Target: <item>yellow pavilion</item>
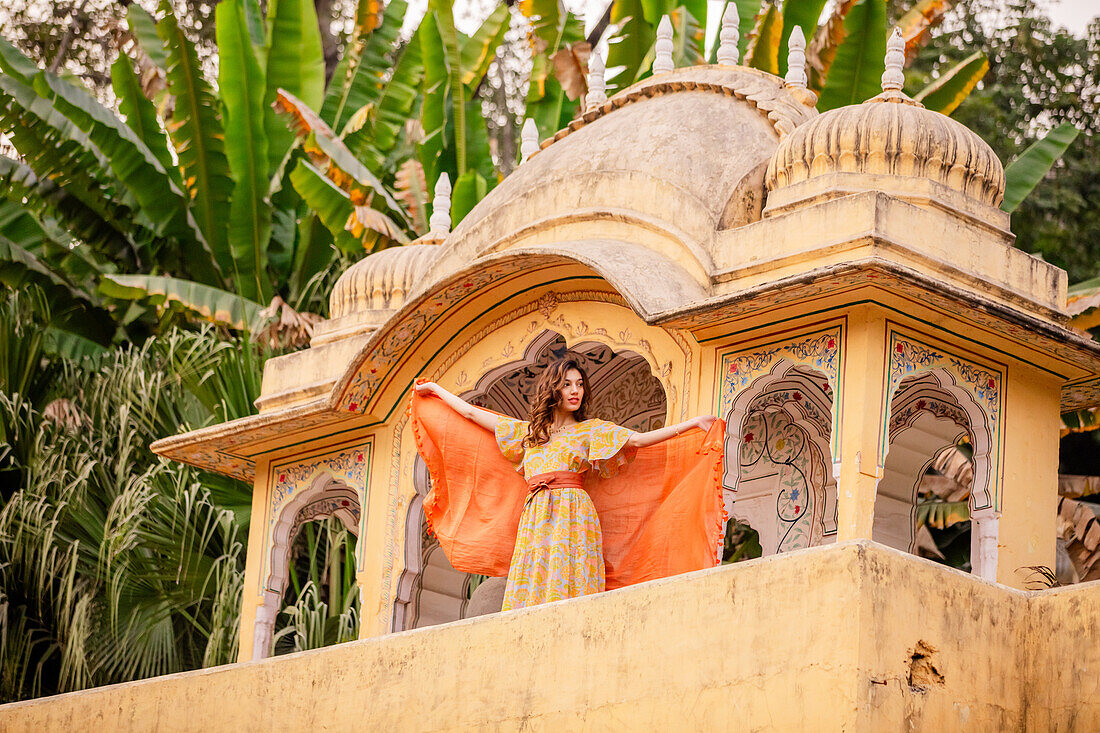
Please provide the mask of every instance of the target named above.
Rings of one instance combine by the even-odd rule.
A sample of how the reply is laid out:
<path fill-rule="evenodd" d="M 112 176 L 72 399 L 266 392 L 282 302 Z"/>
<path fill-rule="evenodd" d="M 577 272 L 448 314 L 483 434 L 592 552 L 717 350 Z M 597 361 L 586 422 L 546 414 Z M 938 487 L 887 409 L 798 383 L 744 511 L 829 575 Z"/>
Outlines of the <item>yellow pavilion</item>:
<path fill-rule="evenodd" d="M 1001 202 L 1005 171 L 990 147 L 960 123 L 924 108 L 901 92 L 897 60 L 888 54 L 882 95 L 820 115 L 796 68 L 784 78 L 724 63 L 662 71 L 605 99 L 596 83 L 582 115 L 539 145 L 525 132 L 524 161 L 451 231 L 446 179 L 435 191 L 431 233 L 410 245 L 374 253 L 347 269 L 331 293 L 331 318 L 316 328 L 310 348 L 268 361 L 255 416 L 159 440 L 152 448 L 162 456 L 240 478 L 254 485 L 238 664 L 23 703 L 0 710 L 0 727 L 13 731 L 63 728 L 458 730 L 1097 730 L 1100 726 L 1099 586 L 1029 590 L 1041 569 L 1054 567 L 1060 413 L 1100 403 L 1100 345 L 1068 323 L 1065 272 L 1016 248 Z M 417 455 L 406 412 L 411 385 L 423 377 L 503 413 L 522 415 L 540 369 L 568 348 L 586 360 L 598 416 L 641 430 L 707 412 L 727 419 L 724 483 L 728 512 L 758 530 L 764 558 L 544 606 L 498 614 L 500 581 L 487 581 L 474 593 L 424 530 L 422 503 L 431 479 Z M 285 592 L 289 546 L 304 521 L 336 515 L 356 534 L 362 639 L 336 647 L 270 659 L 273 625 Z M 915 556 L 917 484 L 938 455 L 964 441 L 973 451 L 971 573 L 958 571 Z"/>

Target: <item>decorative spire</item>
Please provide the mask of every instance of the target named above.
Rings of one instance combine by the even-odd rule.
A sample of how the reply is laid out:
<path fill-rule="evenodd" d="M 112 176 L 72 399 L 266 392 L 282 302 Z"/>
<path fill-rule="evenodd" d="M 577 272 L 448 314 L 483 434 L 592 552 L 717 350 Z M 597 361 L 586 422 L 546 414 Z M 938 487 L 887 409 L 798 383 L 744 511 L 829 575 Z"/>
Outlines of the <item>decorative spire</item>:
<path fill-rule="evenodd" d="M 450 199 L 452 188 L 447 173 L 442 173 L 437 181 L 432 206 L 432 213 L 429 223 L 429 233 L 439 237 L 444 237 L 449 234 L 451 223 L 450 213 L 451 203 Z"/>
<path fill-rule="evenodd" d="M 806 72 L 806 57 L 805 53 L 806 45 L 805 37 L 801 27 L 796 25 L 789 38 L 788 69 L 784 80 L 788 86 L 806 88 L 808 84 L 808 80 Z"/>
<path fill-rule="evenodd" d="M 532 118 L 528 118 L 523 124 L 521 132 L 521 163 L 526 161 L 531 155 L 538 151 L 539 147 L 539 135 L 536 123 Z"/>
<path fill-rule="evenodd" d="M 738 43 L 739 39 L 739 17 L 736 2 L 729 2 L 722 17 L 720 35 L 719 33 L 720 44 L 717 55 L 717 62 L 721 65 L 737 65 L 739 61 Z"/>
<path fill-rule="evenodd" d="M 904 83 L 903 67 L 904 63 L 904 51 L 905 43 L 900 29 L 895 26 L 887 42 L 887 51 L 885 57 L 885 70 L 881 78 L 881 87 L 883 92 L 892 91 L 901 91 Z"/>
<path fill-rule="evenodd" d="M 594 110 L 607 101 L 605 82 L 604 76 L 605 72 L 605 66 L 602 58 L 598 50 L 593 50 L 589 60 L 589 71 L 587 85 L 589 90 L 586 99 L 586 111 Z"/>
<path fill-rule="evenodd" d="M 671 71 L 675 68 L 672 57 L 673 47 L 673 31 L 668 14 L 662 17 L 656 33 L 655 54 L 652 69 L 654 75 Z"/>

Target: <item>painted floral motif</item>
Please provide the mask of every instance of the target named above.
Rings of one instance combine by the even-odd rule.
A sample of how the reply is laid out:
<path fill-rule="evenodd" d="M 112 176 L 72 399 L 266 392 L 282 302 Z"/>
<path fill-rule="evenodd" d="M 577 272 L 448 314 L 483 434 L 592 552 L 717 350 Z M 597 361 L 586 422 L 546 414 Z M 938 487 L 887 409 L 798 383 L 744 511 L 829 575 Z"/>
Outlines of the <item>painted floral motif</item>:
<path fill-rule="evenodd" d="M 896 409 L 891 410 L 890 422 L 888 428 L 888 434 L 892 440 L 899 431 L 911 426 L 921 414 L 927 413 L 937 418 L 950 420 L 962 428 L 970 430 L 970 421 L 964 410 L 956 404 L 932 397 L 927 396 L 908 401 Z"/>
<path fill-rule="evenodd" d="M 271 467 L 272 486 L 270 502 L 269 521 L 274 522 L 278 515 L 278 510 L 297 492 L 307 487 L 319 474 L 328 473 L 335 479 L 340 479 L 357 490 L 363 491 L 369 464 L 370 443 L 333 454 L 328 454 L 312 460 Z"/>
<path fill-rule="evenodd" d="M 823 461 L 814 451 L 807 433 L 792 421 L 790 414 L 784 410 L 756 408 L 746 417 L 739 458 L 741 481 L 753 475 L 764 476 L 773 475 L 777 477 L 775 496 L 776 551 L 781 552 L 807 547 L 818 542 L 822 533 L 820 514 L 823 509 L 820 484 L 824 481 Z"/>
<path fill-rule="evenodd" d="M 1002 425 L 1002 393 L 1003 373 L 993 367 L 980 365 L 936 347 L 921 343 L 913 338 L 892 330 L 889 335 L 888 378 L 883 410 L 888 410 L 903 380 L 912 376 L 940 370 L 948 375 L 955 385 L 965 391 L 985 414 L 991 442 L 991 471 L 988 490 L 995 508 L 1000 506 L 1000 440 Z M 880 434 L 879 453 L 880 461 L 885 459 L 890 431 L 884 413 Z M 899 424 L 916 416 L 898 415 Z M 969 429 L 974 429 L 968 416 L 964 422 Z M 896 421 L 890 416 L 890 425 Z"/>

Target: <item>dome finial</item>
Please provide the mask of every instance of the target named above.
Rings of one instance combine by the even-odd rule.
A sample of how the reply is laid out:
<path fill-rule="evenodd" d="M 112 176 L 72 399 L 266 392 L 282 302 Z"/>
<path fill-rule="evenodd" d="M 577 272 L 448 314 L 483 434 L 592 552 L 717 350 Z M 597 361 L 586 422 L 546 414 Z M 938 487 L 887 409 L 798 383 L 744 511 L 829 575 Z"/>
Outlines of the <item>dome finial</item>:
<path fill-rule="evenodd" d="M 607 101 L 605 82 L 604 76 L 605 68 L 602 57 L 598 50 L 593 50 L 589 62 L 589 71 L 587 83 L 589 92 L 586 97 L 586 111 L 592 111 Z"/>
<path fill-rule="evenodd" d="M 806 71 L 806 41 L 801 26 L 795 26 L 790 36 L 789 42 L 788 65 L 788 70 L 785 76 L 785 81 L 787 85 L 792 87 L 807 88 L 808 82 Z"/>
<path fill-rule="evenodd" d="M 739 60 L 738 42 L 739 38 L 739 18 L 736 3 L 729 2 L 721 19 L 720 44 L 717 56 L 717 62 L 721 65 L 737 65 Z"/>
<path fill-rule="evenodd" d="M 432 213 L 429 223 L 430 234 L 440 237 L 444 237 L 450 232 L 451 220 L 450 214 L 451 202 L 450 198 L 452 190 L 448 174 L 444 172 L 440 176 L 436 183 L 435 192 L 432 204 Z"/>
<path fill-rule="evenodd" d="M 671 71 L 675 68 L 672 57 L 673 49 L 673 30 L 668 14 L 662 17 L 656 33 L 655 54 L 652 69 L 654 75 Z"/>
<path fill-rule="evenodd" d="M 887 51 L 885 57 L 885 70 L 881 78 L 881 87 L 883 92 L 894 91 L 901 91 L 904 83 L 903 67 L 905 58 L 904 53 L 905 42 L 900 29 L 895 26 L 887 42 Z"/>
<path fill-rule="evenodd" d="M 539 150 L 539 135 L 536 123 L 533 118 L 528 118 L 523 124 L 521 132 L 521 165 L 532 155 Z"/>

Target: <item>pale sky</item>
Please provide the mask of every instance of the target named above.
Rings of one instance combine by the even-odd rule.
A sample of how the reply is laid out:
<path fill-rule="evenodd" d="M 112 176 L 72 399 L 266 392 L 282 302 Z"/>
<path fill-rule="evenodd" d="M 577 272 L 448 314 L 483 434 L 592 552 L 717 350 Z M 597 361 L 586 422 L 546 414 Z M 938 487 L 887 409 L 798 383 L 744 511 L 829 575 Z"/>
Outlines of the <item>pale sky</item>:
<path fill-rule="evenodd" d="M 1047 11 L 1055 27 L 1061 26 L 1067 28 L 1073 35 L 1084 36 L 1090 21 L 1100 15 L 1100 0 L 1048 0 Z"/>

